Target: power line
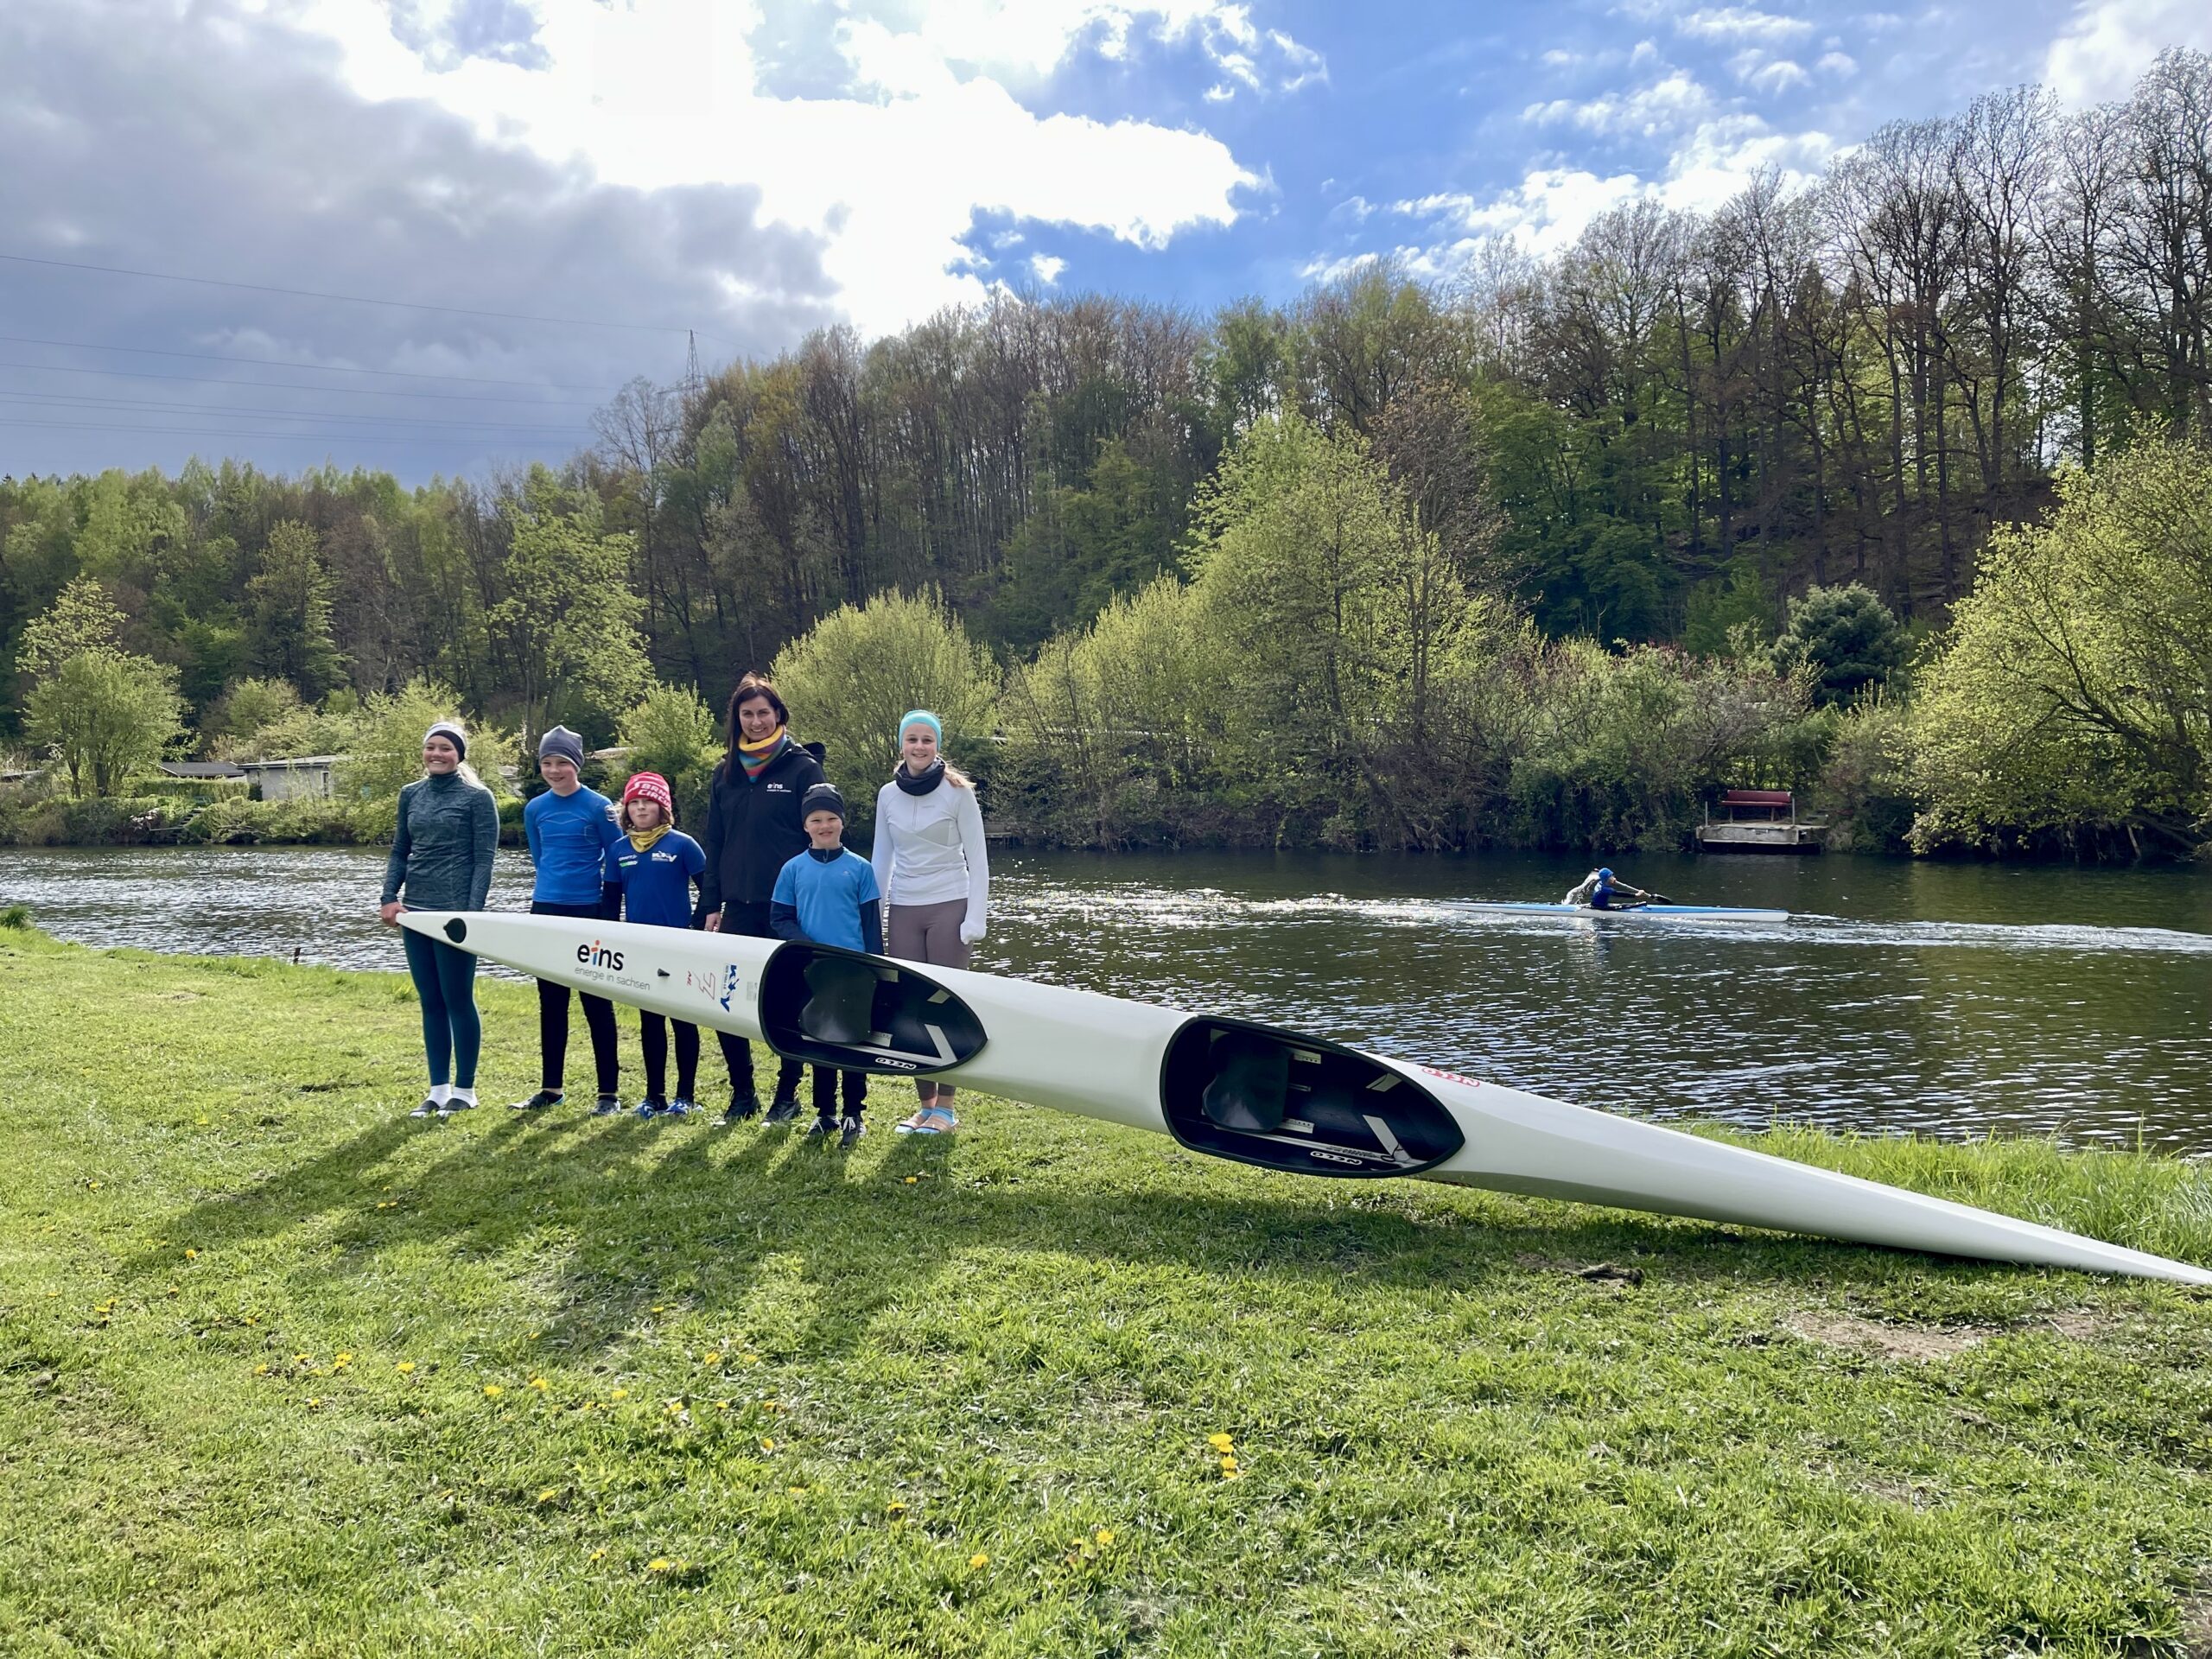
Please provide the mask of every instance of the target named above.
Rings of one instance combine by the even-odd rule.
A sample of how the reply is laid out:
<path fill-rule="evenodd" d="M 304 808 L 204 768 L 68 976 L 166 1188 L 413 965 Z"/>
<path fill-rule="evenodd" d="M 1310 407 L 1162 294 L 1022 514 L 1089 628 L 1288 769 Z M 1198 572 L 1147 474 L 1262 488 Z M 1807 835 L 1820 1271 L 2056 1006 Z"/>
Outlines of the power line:
<path fill-rule="evenodd" d="M 549 316 L 347 295 L 60 260 L 0 252 L 0 261 L 290 296 L 563 326 L 589 327 L 637 332 L 690 333 L 687 328 L 671 325 L 652 325 L 589 319 Z"/>
<path fill-rule="evenodd" d="M 371 396 L 442 401 L 520 404 L 527 407 L 600 409 L 601 403 L 582 400 L 525 399 L 497 396 L 391 391 L 374 388 L 308 386 L 231 377 L 210 377 L 87 368 L 0 360 L 0 368 L 106 378 L 118 378 L 310 391 L 327 395 Z"/>
<path fill-rule="evenodd" d="M 352 367 L 240 356 L 187 352 L 0 334 L 0 341 L 129 354 L 158 355 L 171 358 L 270 366 L 280 366 L 321 373 L 339 373 L 453 382 L 612 392 L 620 388 L 600 384 L 550 383 L 486 377 Z"/>
<path fill-rule="evenodd" d="M 419 440 L 397 435 L 256 432 L 200 428 L 22 421 L 0 418 L 0 427 L 31 429 L 43 430 L 78 430 L 104 432 L 131 431 L 188 437 L 244 438 L 334 444 L 429 442 L 435 440 Z M 448 442 L 485 443 L 494 442 L 488 438 L 453 438 Z M 525 448 L 542 447 L 525 444 L 509 444 L 505 447 Z"/>
<path fill-rule="evenodd" d="M 147 400 L 94 398 L 0 391 L 0 399 L 63 406 L 86 410 L 115 410 L 125 412 L 143 410 L 218 416 L 246 416 L 340 423 L 489 429 L 518 432 L 576 433 L 587 423 L 580 422 L 560 425 L 518 424 L 490 420 L 468 421 L 365 414 L 353 415 L 248 406 L 181 404 Z"/>

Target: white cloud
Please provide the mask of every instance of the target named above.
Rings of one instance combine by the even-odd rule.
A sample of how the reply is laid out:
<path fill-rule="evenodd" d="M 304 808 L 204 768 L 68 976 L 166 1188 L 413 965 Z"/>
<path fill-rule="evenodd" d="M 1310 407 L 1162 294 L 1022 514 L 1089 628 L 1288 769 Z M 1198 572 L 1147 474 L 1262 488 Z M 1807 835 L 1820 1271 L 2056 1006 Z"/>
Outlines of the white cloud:
<path fill-rule="evenodd" d="M 1747 40 L 1775 45 L 1811 33 L 1814 25 L 1802 19 L 1776 15 L 1742 7 L 1725 6 L 1695 10 L 1675 19 L 1675 27 L 1679 33 L 1706 40 L 1719 41 Z"/>
<path fill-rule="evenodd" d="M 1461 270 L 1486 242 L 1503 238 L 1529 255 L 1548 256 L 1570 245 L 1592 220 L 1610 209 L 1645 196 L 1679 211 L 1712 212 L 1742 190 L 1761 168 L 1777 168 L 1785 190 L 1810 184 L 1837 147 L 1824 133 L 1779 133 L 1755 114 L 1731 114 L 1703 121 L 1674 151 L 1662 176 L 1649 179 L 1630 171 L 1601 176 L 1586 169 L 1560 167 L 1533 168 L 1512 188 L 1484 199 L 1455 191 L 1395 202 L 1392 210 L 1408 217 L 1432 220 L 1450 234 L 1442 239 L 1396 250 L 1394 257 L 1414 274 L 1449 275 Z M 1350 270 L 1360 256 L 1309 267 L 1308 275 Z"/>
<path fill-rule="evenodd" d="M 1828 51 L 1819 59 L 1815 67 L 1821 72 L 1841 78 L 1847 78 L 1856 75 L 1859 68 L 1858 61 L 1841 51 Z"/>
<path fill-rule="evenodd" d="M 1201 39 L 1217 63 L 1237 45 L 1264 42 L 1243 8 L 1181 0 L 1114 6 L 1066 0 L 972 0 L 931 10 L 924 27 L 900 31 L 866 16 L 848 16 L 834 36 L 851 85 L 845 97 L 777 97 L 763 89 L 750 38 L 760 13 L 715 0 L 642 0 L 618 8 L 588 0 L 532 0 L 542 68 L 478 56 L 451 65 L 428 58 L 393 35 L 386 12 L 357 0 L 265 0 L 304 29 L 335 43 L 351 89 L 372 100 L 419 99 L 466 118 L 485 139 L 521 149 L 595 181 L 648 190 L 742 182 L 760 188 L 762 219 L 820 236 L 823 264 L 851 317 L 868 333 L 888 332 L 942 305 L 982 294 L 963 242 L 979 212 L 1079 226 L 1151 249 L 1195 226 L 1229 225 L 1237 217 L 1235 193 L 1262 183 L 1211 135 L 1146 123 L 1033 113 L 990 74 L 962 72 L 970 53 L 1033 70 L 1056 63 L 1085 37 L 1110 52 L 1142 21 L 1169 37 Z"/>
<path fill-rule="evenodd" d="M 1679 69 L 1656 83 L 1623 93 L 1610 92 L 1584 102 L 1563 99 L 1531 105 L 1523 111 L 1523 118 L 1539 125 L 1567 124 L 1601 134 L 1654 136 L 1686 130 L 1711 111 L 1712 99 L 1703 86 Z"/>
<path fill-rule="evenodd" d="M 2163 48 L 2181 46 L 2212 50 L 2212 10 L 2201 0 L 2083 0 L 2075 7 L 2071 21 L 2050 49 L 2042 78 L 2067 104 L 2083 105 L 2124 97 Z"/>
<path fill-rule="evenodd" d="M 1762 48 L 1750 48 L 1736 54 L 1730 60 L 1729 67 L 1740 83 L 1772 96 L 1796 86 L 1811 84 L 1811 77 L 1792 60 L 1773 58 Z"/>
<path fill-rule="evenodd" d="M 1040 282 L 1048 286 L 1055 284 L 1067 266 L 1067 261 L 1060 257 L 1042 253 L 1032 255 L 1029 264 L 1031 270 Z"/>

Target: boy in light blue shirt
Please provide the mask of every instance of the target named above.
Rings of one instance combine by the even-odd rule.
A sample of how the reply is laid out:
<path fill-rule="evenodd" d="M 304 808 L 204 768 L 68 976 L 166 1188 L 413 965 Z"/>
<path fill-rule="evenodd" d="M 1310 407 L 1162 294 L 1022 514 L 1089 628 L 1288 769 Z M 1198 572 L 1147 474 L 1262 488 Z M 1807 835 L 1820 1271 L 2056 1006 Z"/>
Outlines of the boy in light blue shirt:
<path fill-rule="evenodd" d="M 880 954 L 882 950 L 880 894 L 870 861 L 843 848 L 842 839 L 846 804 L 836 786 L 823 782 L 809 787 L 801 801 L 802 821 L 809 838 L 809 849 L 786 862 L 779 874 L 771 899 L 770 926 L 777 937 Z M 865 1132 L 862 1118 L 867 1082 L 866 1072 L 815 1065 L 811 1090 L 817 1119 L 807 1133 L 810 1138 L 838 1135 L 841 1148 L 850 1148 Z M 841 1121 L 837 1110 L 841 1077 L 843 1110 Z"/>

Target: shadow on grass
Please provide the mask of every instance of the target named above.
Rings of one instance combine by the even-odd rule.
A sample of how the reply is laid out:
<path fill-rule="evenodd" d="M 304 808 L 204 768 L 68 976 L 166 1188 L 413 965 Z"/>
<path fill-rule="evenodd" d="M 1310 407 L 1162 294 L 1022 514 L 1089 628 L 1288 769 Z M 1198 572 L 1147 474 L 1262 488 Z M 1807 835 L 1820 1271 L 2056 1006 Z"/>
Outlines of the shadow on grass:
<path fill-rule="evenodd" d="M 677 1294 L 708 1310 L 741 1307 L 772 1257 L 801 1260 L 815 1310 L 798 1349 L 832 1355 L 861 1340 L 876 1313 L 923 1290 L 975 1249 L 1110 1261 L 1334 1290 L 1353 1281 L 1366 1293 L 1426 1297 L 1484 1290 L 1599 1260 L 1632 1261 L 1657 1283 L 1797 1281 L 1820 1302 L 1928 1272 L 1930 1259 L 1852 1244 L 1742 1233 L 1733 1229 L 1458 1189 L 1424 1214 L 1407 1214 L 1402 1183 L 1320 1182 L 1242 1171 L 1233 1177 L 1268 1189 L 1244 1193 L 1192 1191 L 1159 1162 L 1188 1155 L 1096 1141 L 1073 1127 L 1034 1142 L 970 1144 L 964 1160 L 953 1137 L 892 1137 L 887 1113 L 852 1158 L 790 1130 L 599 1120 L 571 1110 L 544 1116 L 503 1113 L 482 1131 L 390 1120 L 238 1192 L 201 1201 L 166 1229 L 206 1251 L 314 1230 L 315 1252 L 289 1270 L 296 1280 L 382 1272 L 377 1258 L 397 1246 L 434 1240 L 477 1260 L 504 1258 L 551 1234 L 564 1241 L 547 1259 L 557 1310 L 548 1316 L 571 1352 L 587 1356 L 620 1341 L 643 1306 Z M 1105 1166 L 1095 1186 L 1073 1191 L 1058 1177 L 1068 1162 L 1088 1156 Z M 430 1135 L 446 1139 L 430 1166 L 391 1164 L 396 1154 Z M 126 1262 L 132 1274 L 167 1274 L 174 1254 L 163 1249 Z M 1963 1281 L 2013 1269 L 1946 1264 Z"/>

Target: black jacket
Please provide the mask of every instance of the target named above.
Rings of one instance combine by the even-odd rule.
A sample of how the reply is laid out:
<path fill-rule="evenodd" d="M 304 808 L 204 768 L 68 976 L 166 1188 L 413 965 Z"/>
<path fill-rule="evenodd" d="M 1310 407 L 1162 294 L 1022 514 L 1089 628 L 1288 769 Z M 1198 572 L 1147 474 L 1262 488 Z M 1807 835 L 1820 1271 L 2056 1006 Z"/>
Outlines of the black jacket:
<path fill-rule="evenodd" d="M 742 767 L 727 758 L 713 776 L 709 811 L 702 844 L 707 858 L 701 897 L 701 914 L 710 914 L 732 903 L 767 905 L 783 865 L 809 846 L 799 807 L 809 786 L 824 780 L 821 744 L 787 741 L 757 779 L 747 779 Z"/>

